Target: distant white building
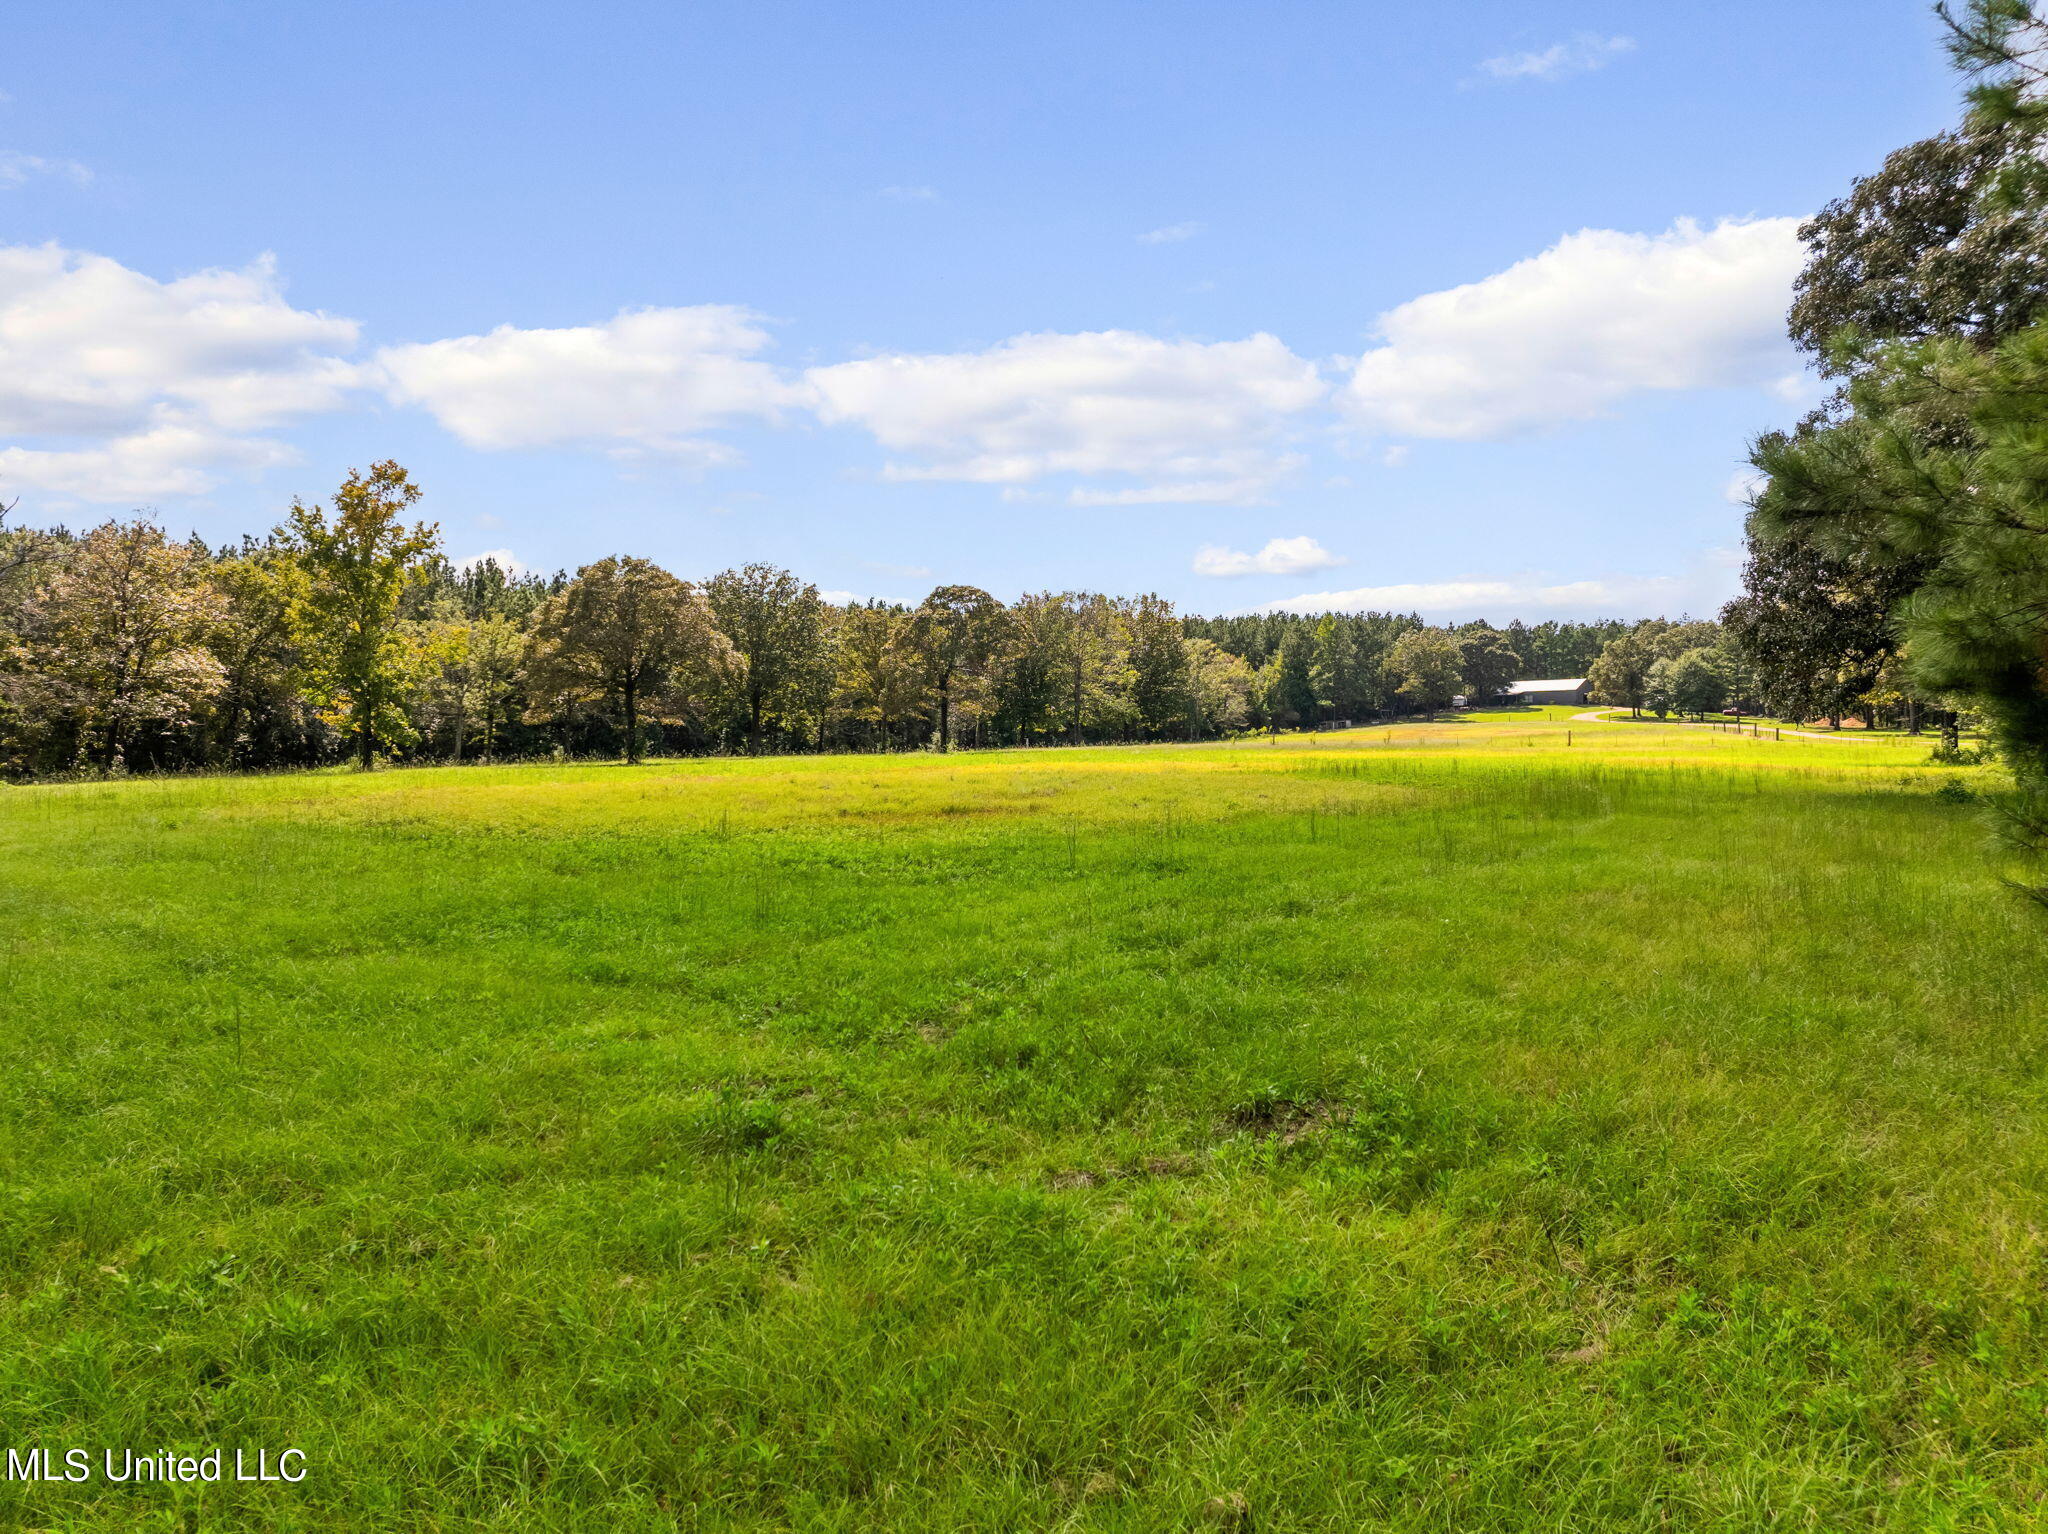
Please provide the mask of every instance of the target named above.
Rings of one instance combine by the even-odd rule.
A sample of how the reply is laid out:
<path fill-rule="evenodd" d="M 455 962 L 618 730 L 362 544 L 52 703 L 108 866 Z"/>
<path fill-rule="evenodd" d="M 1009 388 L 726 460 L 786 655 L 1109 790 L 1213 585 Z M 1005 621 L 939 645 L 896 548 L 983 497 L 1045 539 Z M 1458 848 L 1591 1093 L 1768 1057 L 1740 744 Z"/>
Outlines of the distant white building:
<path fill-rule="evenodd" d="M 1569 704 L 1582 705 L 1588 702 L 1587 681 L 1583 678 L 1573 679 L 1549 679 L 1517 681 L 1504 688 L 1500 696 L 1505 700 L 1521 704 Z"/>

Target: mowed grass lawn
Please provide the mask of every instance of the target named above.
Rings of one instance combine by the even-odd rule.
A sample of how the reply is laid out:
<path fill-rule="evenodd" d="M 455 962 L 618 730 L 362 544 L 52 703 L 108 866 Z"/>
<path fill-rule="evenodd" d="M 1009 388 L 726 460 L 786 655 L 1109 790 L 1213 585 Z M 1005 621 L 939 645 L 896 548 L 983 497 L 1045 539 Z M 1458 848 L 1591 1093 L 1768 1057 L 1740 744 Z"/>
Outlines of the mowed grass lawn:
<path fill-rule="evenodd" d="M 0 790 L 0 1448 L 304 1451 L 298 1485 L 0 1485 L 0 1526 L 67 1529 L 600 1530 L 1923 1530 L 2048 1528 L 2047 1125 L 2048 928 L 1998 884 L 1975 819 L 1919 744 L 1754 740 L 1690 728 L 1572 724 L 1558 711 L 1232 746 L 452 769 Z"/>

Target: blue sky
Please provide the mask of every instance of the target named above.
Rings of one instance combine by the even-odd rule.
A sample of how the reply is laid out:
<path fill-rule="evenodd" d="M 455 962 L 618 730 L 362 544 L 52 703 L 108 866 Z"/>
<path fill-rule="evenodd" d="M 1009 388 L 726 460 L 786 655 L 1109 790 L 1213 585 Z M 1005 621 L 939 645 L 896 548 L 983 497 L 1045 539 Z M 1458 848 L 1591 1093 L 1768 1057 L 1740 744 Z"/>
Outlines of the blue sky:
<path fill-rule="evenodd" d="M 1710 610 L 1733 589 L 1741 510 L 1729 495 L 1749 435 L 1793 418 L 1811 394 L 1780 334 L 1800 218 L 1902 143 L 1950 123 L 1957 96 L 1922 4 L 1801 0 L 1713 5 L 1244 3 L 710 4 L 29 4 L 12 7 L 0 91 L 0 485 L 30 520 L 82 522 L 140 507 L 217 539 L 270 526 L 293 495 L 322 498 L 347 466 L 395 456 L 415 472 L 454 557 L 498 549 L 545 570 L 623 551 L 650 554 L 686 576 L 765 557 L 839 592 L 915 599 L 933 582 L 1159 592 L 1198 612 L 1332 602 L 1506 618 Z"/>

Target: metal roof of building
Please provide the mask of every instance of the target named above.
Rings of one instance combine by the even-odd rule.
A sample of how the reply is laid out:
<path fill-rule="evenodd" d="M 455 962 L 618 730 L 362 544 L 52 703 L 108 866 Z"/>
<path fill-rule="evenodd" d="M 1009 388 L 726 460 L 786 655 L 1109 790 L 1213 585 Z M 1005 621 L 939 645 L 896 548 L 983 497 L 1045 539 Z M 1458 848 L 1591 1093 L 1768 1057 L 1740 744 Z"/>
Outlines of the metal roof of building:
<path fill-rule="evenodd" d="M 1575 690 L 1586 686 L 1586 678 L 1571 679 L 1525 680 L 1511 683 L 1504 691 L 1512 695 L 1543 691 L 1556 691 Z"/>

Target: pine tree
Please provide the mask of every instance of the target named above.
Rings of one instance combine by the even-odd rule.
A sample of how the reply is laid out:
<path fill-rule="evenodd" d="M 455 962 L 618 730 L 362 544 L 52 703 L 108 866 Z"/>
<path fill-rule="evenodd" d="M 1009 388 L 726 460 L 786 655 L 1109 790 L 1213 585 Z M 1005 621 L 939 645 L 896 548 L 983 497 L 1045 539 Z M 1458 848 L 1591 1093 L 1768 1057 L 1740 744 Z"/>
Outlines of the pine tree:
<path fill-rule="evenodd" d="M 1350 621 L 1335 614 L 1324 614 L 1315 625 L 1310 666 L 1310 679 L 1318 707 L 1326 716 L 1350 718 L 1363 711 L 1367 685 L 1356 634 Z"/>
<path fill-rule="evenodd" d="M 1267 677 L 1267 708 L 1274 722 L 1305 726 L 1314 722 L 1319 703 L 1312 676 L 1313 642 L 1310 636 L 1298 628 L 1289 633 L 1280 646 Z"/>

